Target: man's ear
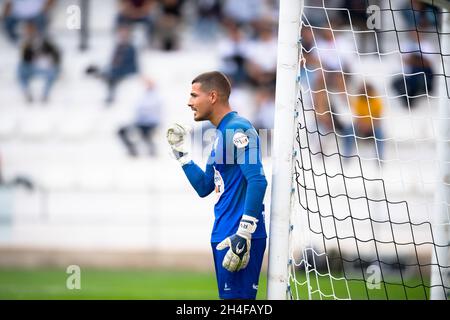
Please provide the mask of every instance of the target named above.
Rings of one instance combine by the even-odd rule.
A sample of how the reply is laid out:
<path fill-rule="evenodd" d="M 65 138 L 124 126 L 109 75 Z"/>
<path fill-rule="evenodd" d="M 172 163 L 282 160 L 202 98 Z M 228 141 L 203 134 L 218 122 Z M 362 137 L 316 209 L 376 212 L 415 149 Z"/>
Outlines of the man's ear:
<path fill-rule="evenodd" d="M 218 94 L 216 90 L 212 90 L 210 93 L 210 99 L 212 104 L 216 103 L 217 102 L 219 98 Z"/>

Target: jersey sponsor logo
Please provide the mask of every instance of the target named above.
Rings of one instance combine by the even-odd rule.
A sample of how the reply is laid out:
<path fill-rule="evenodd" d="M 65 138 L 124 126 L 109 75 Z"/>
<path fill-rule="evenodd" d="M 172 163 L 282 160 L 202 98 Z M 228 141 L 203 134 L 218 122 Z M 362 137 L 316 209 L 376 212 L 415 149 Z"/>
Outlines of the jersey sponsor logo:
<path fill-rule="evenodd" d="M 248 136 L 241 132 L 236 132 L 233 137 L 233 141 L 234 145 L 238 148 L 244 148 L 249 144 L 249 140 Z"/>
<path fill-rule="evenodd" d="M 253 284 L 252 287 L 254 290 L 258 290 L 258 285 L 257 284 Z"/>
<path fill-rule="evenodd" d="M 214 179 L 216 198 L 216 203 L 218 202 L 220 198 L 224 191 L 224 187 L 225 188 L 223 179 L 219 171 L 213 166 L 214 170 Z"/>
<path fill-rule="evenodd" d="M 231 290 L 230 286 L 229 288 L 226 282 L 224 286 L 224 291 L 230 291 Z"/>

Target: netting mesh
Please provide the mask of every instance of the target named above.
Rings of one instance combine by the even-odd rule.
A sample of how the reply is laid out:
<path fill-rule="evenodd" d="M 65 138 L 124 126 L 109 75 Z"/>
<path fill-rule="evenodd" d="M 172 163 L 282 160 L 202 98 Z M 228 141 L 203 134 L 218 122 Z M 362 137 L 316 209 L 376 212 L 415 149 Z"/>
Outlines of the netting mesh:
<path fill-rule="evenodd" d="M 449 142 L 449 136 L 439 128 L 445 128 L 450 119 L 439 112 L 439 103 L 445 103 L 450 109 L 449 72 L 450 53 L 443 44 L 450 41 L 449 31 L 441 29 L 442 19 L 448 19 L 447 11 L 416 1 L 394 1 L 372 1 L 347 1 L 347 8 L 337 4 L 344 1 L 305 1 L 302 19 L 298 100 L 296 122 L 294 181 L 290 241 L 290 296 L 299 299 L 430 299 L 431 290 L 442 291 L 440 297 L 447 297 L 449 269 L 448 250 L 450 185 L 439 178 L 450 165 L 450 159 L 438 152 L 439 146 Z"/>

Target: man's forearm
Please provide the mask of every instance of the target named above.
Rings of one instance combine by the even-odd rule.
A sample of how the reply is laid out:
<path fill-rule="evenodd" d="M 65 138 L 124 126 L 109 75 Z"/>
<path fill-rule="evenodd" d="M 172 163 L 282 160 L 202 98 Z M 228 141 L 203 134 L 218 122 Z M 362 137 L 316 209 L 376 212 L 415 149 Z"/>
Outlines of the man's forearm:
<path fill-rule="evenodd" d="M 200 197 L 205 197 L 211 193 L 214 189 L 214 184 L 213 177 L 208 176 L 201 168 L 192 161 L 188 162 L 190 163 L 184 164 L 182 168 L 191 184 L 196 191 Z"/>
<path fill-rule="evenodd" d="M 252 216 L 256 218 L 262 210 L 263 203 L 266 190 L 267 186 L 267 181 L 264 175 L 261 175 L 250 178 L 247 182 L 247 189 L 245 202 L 244 207 L 244 214 Z"/>

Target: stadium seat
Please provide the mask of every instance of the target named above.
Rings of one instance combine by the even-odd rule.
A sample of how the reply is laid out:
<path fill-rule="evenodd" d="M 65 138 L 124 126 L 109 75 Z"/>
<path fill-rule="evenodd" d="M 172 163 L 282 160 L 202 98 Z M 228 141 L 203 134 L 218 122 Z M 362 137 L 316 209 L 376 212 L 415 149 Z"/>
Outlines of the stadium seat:
<path fill-rule="evenodd" d="M 5 140 L 13 138 L 15 136 L 18 124 L 18 120 L 16 115 L 5 114 L 0 117 L 0 139 Z"/>
<path fill-rule="evenodd" d="M 41 140 L 49 137 L 54 131 L 54 125 L 53 118 L 51 114 L 42 110 L 31 110 L 22 116 L 19 122 L 19 129 L 21 137 L 26 140 Z"/>

